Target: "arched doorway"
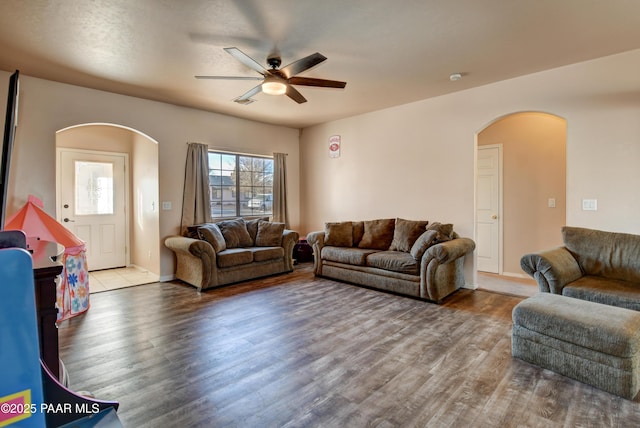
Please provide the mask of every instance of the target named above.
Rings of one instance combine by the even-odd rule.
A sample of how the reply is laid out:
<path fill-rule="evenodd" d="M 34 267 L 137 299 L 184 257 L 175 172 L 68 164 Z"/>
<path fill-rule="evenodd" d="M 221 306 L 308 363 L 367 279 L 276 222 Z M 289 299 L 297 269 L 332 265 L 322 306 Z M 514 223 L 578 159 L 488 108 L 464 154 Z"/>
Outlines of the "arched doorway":
<path fill-rule="evenodd" d="M 498 118 L 477 134 L 476 158 L 477 162 L 476 235 L 478 263 L 478 270 L 513 277 L 528 278 L 521 269 L 519 261 L 522 255 L 561 244 L 560 228 L 566 223 L 566 142 L 567 124 L 565 119 L 551 114 L 539 112 L 520 112 Z M 497 181 L 491 182 L 483 172 L 483 168 L 494 163 L 485 160 L 485 151 L 497 153 L 502 165 L 497 165 Z M 489 202 L 496 202 L 487 212 L 489 220 L 482 224 L 482 209 L 489 207 Z M 489 258 L 497 256 L 497 263 L 484 263 L 483 257 Z M 488 189 L 496 191 L 488 197 Z"/>
<path fill-rule="evenodd" d="M 101 270 L 100 277 L 111 279 L 110 284 L 104 286 L 108 289 L 148 282 L 159 277 L 160 265 L 158 160 L 158 146 L 156 141 L 139 131 L 119 125 L 100 123 L 89 123 L 66 128 L 56 132 L 56 198 L 57 204 L 56 211 L 58 220 L 64 224 L 64 218 L 69 218 L 69 207 L 65 208 L 61 195 L 63 191 L 62 177 L 67 173 L 61 167 L 65 154 L 73 153 L 81 158 L 92 159 L 96 156 L 101 157 L 116 159 L 122 157 L 126 162 L 125 172 L 126 182 L 124 210 L 125 226 L 123 244 L 108 240 L 107 244 L 120 255 L 125 270 L 105 272 Z M 93 291 L 102 291 L 102 280 L 95 280 L 91 287 Z M 100 269 L 122 266 L 110 266 L 95 262 L 92 264 Z M 89 271 L 95 270 L 89 260 Z M 91 272 L 97 279 L 99 273 Z"/>

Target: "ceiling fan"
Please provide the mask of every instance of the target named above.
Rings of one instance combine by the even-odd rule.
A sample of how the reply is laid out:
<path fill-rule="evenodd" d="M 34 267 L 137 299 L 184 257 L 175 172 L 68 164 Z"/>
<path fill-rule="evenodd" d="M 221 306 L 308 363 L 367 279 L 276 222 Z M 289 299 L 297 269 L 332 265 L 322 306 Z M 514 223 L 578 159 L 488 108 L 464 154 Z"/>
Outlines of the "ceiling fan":
<path fill-rule="evenodd" d="M 292 85 L 310 86 L 332 88 L 342 88 L 346 87 L 346 82 L 297 76 L 299 74 L 328 59 L 320 53 L 315 53 L 294 62 L 280 69 L 281 61 L 280 55 L 274 54 L 268 55 L 267 62 L 271 69 L 264 68 L 257 62 L 236 47 L 224 48 L 224 50 L 246 66 L 259 73 L 263 77 L 205 76 L 194 76 L 198 79 L 259 80 L 264 81 L 233 101 L 242 104 L 248 104 L 256 101 L 250 98 L 260 92 L 274 95 L 280 95 L 285 94 L 299 104 L 307 101 L 305 97 L 296 89 Z"/>

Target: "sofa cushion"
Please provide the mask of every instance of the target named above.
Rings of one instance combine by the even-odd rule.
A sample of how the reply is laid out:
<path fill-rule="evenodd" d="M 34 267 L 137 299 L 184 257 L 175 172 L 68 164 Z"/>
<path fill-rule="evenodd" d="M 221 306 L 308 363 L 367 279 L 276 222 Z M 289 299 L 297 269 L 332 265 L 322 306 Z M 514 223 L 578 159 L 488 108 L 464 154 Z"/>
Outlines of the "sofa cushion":
<path fill-rule="evenodd" d="M 364 221 L 364 233 L 362 239 L 359 243 L 358 247 L 360 248 L 384 250 L 388 249 L 392 242 L 394 233 L 395 219 L 380 219 L 374 220 Z"/>
<path fill-rule="evenodd" d="M 256 235 L 257 237 L 258 224 L 260 220 L 266 221 L 270 221 L 268 216 L 265 217 L 257 218 L 249 220 L 245 220 L 247 230 L 251 238 L 252 242 L 251 246 L 255 245 Z"/>
<path fill-rule="evenodd" d="M 278 222 L 270 222 L 262 220 L 258 222 L 258 228 L 255 242 L 255 246 L 267 247 L 282 246 L 282 240 L 285 224 Z"/>
<path fill-rule="evenodd" d="M 414 221 L 397 218 L 395 222 L 393 239 L 389 249 L 391 251 L 398 251 L 409 252 L 415 242 L 422 233 L 425 232 L 428 221 Z"/>
<path fill-rule="evenodd" d="M 401 273 L 418 275 L 418 270 L 419 262 L 415 259 L 409 253 L 397 251 L 381 251 L 379 252 L 373 253 L 367 256 L 366 261 L 366 265 L 368 266 L 382 269 Z"/>
<path fill-rule="evenodd" d="M 611 306 L 615 306 L 633 310 L 640 311 L 640 285 L 631 282 L 588 275 L 586 275 L 564 286 L 562 290 L 562 295 L 579 299 L 586 300 Z"/>
<path fill-rule="evenodd" d="M 428 225 L 426 229 L 429 230 L 434 230 L 437 232 L 435 242 L 439 243 L 448 241 L 453 239 L 454 235 L 453 228 L 453 224 L 444 224 L 437 222 Z"/>
<path fill-rule="evenodd" d="M 222 233 L 217 225 L 213 223 L 206 223 L 208 224 L 203 224 L 198 227 L 197 230 L 199 238 L 204 240 L 211 244 L 214 249 L 216 253 L 223 251 L 227 248 L 225 239 Z"/>
<path fill-rule="evenodd" d="M 189 238 L 196 239 L 202 239 L 200 236 L 198 231 L 199 227 L 203 226 L 205 224 L 197 224 L 199 225 L 195 225 L 187 226 L 184 230 L 184 236 Z"/>
<path fill-rule="evenodd" d="M 241 218 L 233 219 L 221 221 L 216 223 L 223 235 L 226 243 L 226 248 L 251 247 L 253 244 L 252 240 L 247 230 L 245 221 Z"/>
<path fill-rule="evenodd" d="M 253 254 L 253 261 L 258 262 L 277 259 L 280 259 L 284 257 L 284 248 L 280 246 L 276 247 L 254 247 L 250 248 Z"/>
<path fill-rule="evenodd" d="M 227 249 L 217 254 L 217 263 L 218 267 L 223 268 L 236 266 L 251 263 L 253 260 L 253 254 L 250 249 L 240 248 L 234 248 L 230 249 Z"/>
<path fill-rule="evenodd" d="M 325 260 L 348 264 L 352 265 L 365 266 L 366 262 L 367 256 L 378 251 L 371 249 L 365 249 L 344 247 L 324 246 L 321 251 L 321 258 Z"/>
<path fill-rule="evenodd" d="M 574 256 L 585 274 L 640 283 L 640 235 L 636 235 L 565 226 L 562 230 L 563 241 L 566 247 Z"/>
<path fill-rule="evenodd" d="M 358 247 L 360 242 L 361 241 L 364 234 L 364 222 L 362 221 L 354 221 L 352 222 L 353 230 L 353 244 L 351 244 L 355 247 Z"/>
<path fill-rule="evenodd" d="M 325 245 L 329 246 L 350 247 L 353 245 L 353 226 L 351 221 L 346 221 L 344 222 L 329 222 L 325 223 Z"/>
<path fill-rule="evenodd" d="M 421 260 L 424 253 L 431 245 L 435 244 L 436 240 L 437 230 L 428 230 L 421 234 L 415 242 L 411 248 L 410 253 L 412 257 L 416 260 Z"/>
<path fill-rule="evenodd" d="M 539 293 L 524 300 L 516 305 L 512 313 L 513 323 L 528 330 L 594 351 L 601 352 L 609 356 L 636 357 L 640 351 L 640 315 L 636 312 L 622 309 L 549 293 Z"/>

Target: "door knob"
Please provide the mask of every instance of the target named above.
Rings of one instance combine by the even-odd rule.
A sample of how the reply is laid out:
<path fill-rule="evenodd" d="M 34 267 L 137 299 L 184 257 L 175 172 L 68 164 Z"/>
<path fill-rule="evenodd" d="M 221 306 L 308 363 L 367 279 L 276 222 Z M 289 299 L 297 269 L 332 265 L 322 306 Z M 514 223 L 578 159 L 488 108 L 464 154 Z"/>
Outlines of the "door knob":
<path fill-rule="evenodd" d="M 494 215 L 491 216 L 491 218 L 495 220 L 496 218 L 497 220 L 498 216 L 494 214 Z"/>
<path fill-rule="evenodd" d="M 74 220 L 70 220 L 69 218 L 64 218 L 63 221 L 66 222 L 74 222 Z"/>

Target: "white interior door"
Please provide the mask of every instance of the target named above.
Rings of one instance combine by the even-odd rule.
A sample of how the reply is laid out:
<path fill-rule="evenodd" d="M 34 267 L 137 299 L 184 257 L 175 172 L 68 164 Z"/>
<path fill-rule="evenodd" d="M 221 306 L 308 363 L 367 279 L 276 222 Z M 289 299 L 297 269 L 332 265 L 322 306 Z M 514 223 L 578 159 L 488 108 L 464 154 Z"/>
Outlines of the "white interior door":
<path fill-rule="evenodd" d="M 128 160 L 127 154 L 65 149 L 59 149 L 58 178 L 59 192 L 57 212 L 59 221 L 86 243 L 87 264 L 90 271 L 126 266 L 126 208 L 127 192 L 126 167 Z"/>
<path fill-rule="evenodd" d="M 476 223 L 477 265 L 479 271 L 501 274 L 501 228 L 502 224 L 501 215 L 501 183 L 502 161 L 501 145 L 491 145 L 487 146 L 478 146 L 477 172 L 477 204 Z"/>

